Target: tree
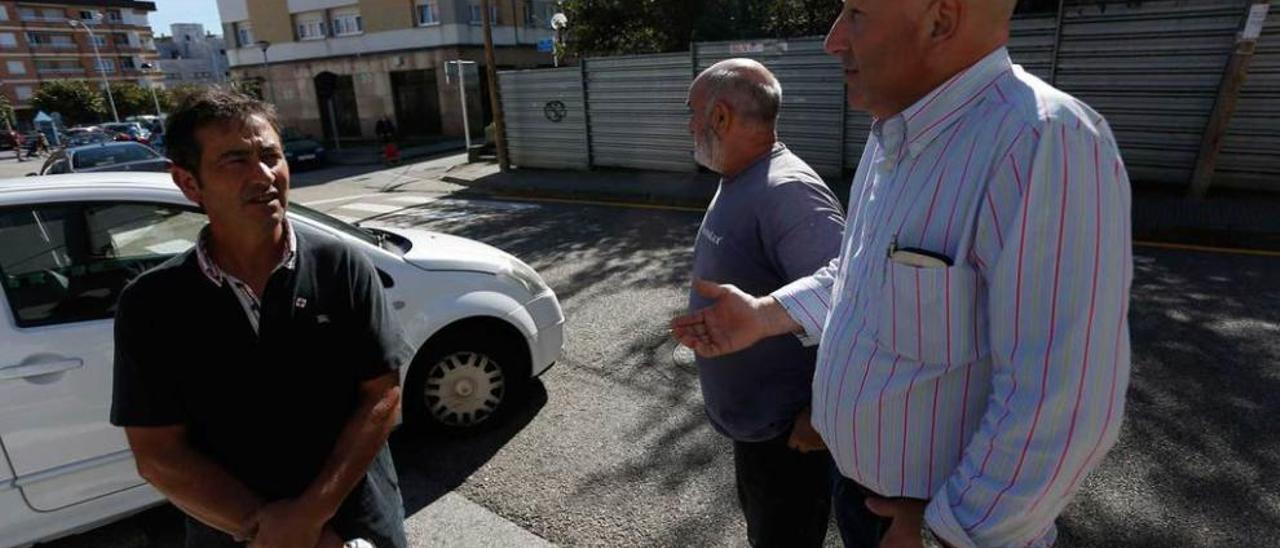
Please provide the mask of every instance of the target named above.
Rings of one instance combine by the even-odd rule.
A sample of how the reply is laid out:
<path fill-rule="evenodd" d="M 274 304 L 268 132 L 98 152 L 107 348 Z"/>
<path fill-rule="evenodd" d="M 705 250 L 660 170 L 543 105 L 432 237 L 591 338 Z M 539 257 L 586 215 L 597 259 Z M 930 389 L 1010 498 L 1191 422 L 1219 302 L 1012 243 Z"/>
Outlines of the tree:
<path fill-rule="evenodd" d="M 151 90 L 133 82 L 114 82 L 110 84 L 111 90 L 119 117 L 123 120 L 131 116 L 142 115 L 155 115 L 155 102 L 152 97 Z M 161 90 L 157 90 L 158 99 Z"/>
<path fill-rule="evenodd" d="M 166 90 L 169 102 L 166 105 L 164 97 L 162 100 L 162 106 L 166 112 L 172 110 L 175 106 L 180 104 L 188 97 L 205 89 L 203 86 L 192 84 L 180 84 Z"/>
<path fill-rule="evenodd" d="M 768 38 L 782 39 L 825 34 L 841 9 L 840 3 L 830 0 L 565 0 L 564 10 L 569 19 L 567 42 L 571 52 L 580 55 L 607 55 L 685 51 L 691 42 Z"/>
<path fill-rule="evenodd" d="M 0 93 L 0 124 L 7 130 L 14 128 L 17 124 L 16 114 L 6 94 Z"/>
<path fill-rule="evenodd" d="M 104 96 L 97 87 L 84 80 L 57 80 L 41 83 L 32 96 L 31 103 L 38 110 L 50 113 L 60 113 L 65 123 L 72 125 L 96 123 L 106 118 L 109 112 Z"/>

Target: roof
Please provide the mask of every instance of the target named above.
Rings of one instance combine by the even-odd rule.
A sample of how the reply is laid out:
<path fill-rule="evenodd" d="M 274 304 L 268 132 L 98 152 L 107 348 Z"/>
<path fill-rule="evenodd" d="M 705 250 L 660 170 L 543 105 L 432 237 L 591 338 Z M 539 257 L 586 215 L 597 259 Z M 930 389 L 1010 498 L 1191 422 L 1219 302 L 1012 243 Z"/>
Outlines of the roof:
<path fill-rule="evenodd" d="M 65 190 L 93 188 L 98 189 L 123 189 L 127 188 L 179 192 L 170 175 L 166 173 L 150 172 L 97 172 L 88 173 L 38 176 L 0 179 L 0 193 L 40 190 Z"/>

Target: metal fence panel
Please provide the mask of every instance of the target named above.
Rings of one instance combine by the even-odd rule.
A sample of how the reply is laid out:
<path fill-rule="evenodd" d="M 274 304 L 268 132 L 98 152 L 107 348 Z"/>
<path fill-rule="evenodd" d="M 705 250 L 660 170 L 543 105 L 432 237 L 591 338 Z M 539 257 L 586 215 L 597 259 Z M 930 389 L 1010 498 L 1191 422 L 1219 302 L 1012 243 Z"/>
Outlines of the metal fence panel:
<path fill-rule="evenodd" d="M 1205 126 L 1212 111 L 1218 87 L 1244 11 L 1243 0 L 1169 0 L 1134 3 L 1079 2 L 1066 7 L 1058 56 L 1057 86 L 1091 105 L 1109 120 L 1132 178 L 1185 185 L 1192 176 Z"/>
<path fill-rule="evenodd" d="M 506 130 L 511 162 L 518 167 L 587 170 L 589 165 L 586 112 L 580 67 L 513 71 L 499 73 L 503 107 L 506 117 Z"/>
<path fill-rule="evenodd" d="M 688 131 L 688 115 L 685 103 L 693 72 L 691 56 L 687 53 L 591 58 L 585 60 L 591 129 L 590 142 L 594 165 L 664 171 L 696 171 L 693 159 L 693 143 Z"/>
<path fill-rule="evenodd" d="M 744 57 L 754 59 L 766 65 L 777 77 L 783 88 L 783 100 L 778 129 L 779 137 L 789 148 L 823 176 L 839 177 L 843 173 L 841 120 L 844 108 L 844 89 L 840 62 L 824 52 L 822 38 L 811 37 L 785 41 L 763 40 L 695 44 L 699 72 L 727 58 Z"/>
<path fill-rule="evenodd" d="M 1256 50 L 1219 158 L 1215 175 L 1215 186 L 1274 191 L 1280 191 L 1280 0 L 1273 0 L 1270 12 Z"/>

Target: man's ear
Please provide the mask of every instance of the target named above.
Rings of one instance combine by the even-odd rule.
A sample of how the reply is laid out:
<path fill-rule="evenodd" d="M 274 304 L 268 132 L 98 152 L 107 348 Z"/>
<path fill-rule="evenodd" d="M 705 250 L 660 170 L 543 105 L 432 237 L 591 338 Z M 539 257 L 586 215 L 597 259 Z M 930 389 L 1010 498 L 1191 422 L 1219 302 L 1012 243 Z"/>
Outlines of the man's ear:
<path fill-rule="evenodd" d="M 931 8 L 931 13 L 929 18 L 930 26 L 929 38 L 935 44 L 947 41 L 953 37 L 959 30 L 962 18 L 969 14 L 965 12 L 966 7 L 962 0 L 936 0 Z"/>
<path fill-rule="evenodd" d="M 175 164 L 171 164 L 170 170 L 171 176 L 175 184 L 188 199 L 200 206 L 203 208 L 201 187 L 197 177 L 189 171 Z"/>
<path fill-rule="evenodd" d="M 714 130 L 720 135 L 725 135 L 734 121 L 732 112 L 724 101 L 717 100 L 710 115 L 709 123 Z"/>

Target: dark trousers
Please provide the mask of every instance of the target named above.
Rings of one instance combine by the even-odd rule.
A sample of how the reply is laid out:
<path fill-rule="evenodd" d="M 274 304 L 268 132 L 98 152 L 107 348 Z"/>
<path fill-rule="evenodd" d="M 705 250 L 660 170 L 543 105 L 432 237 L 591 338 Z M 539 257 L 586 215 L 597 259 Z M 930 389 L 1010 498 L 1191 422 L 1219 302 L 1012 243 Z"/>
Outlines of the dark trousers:
<path fill-rule="evenodd" d="M 846 548 L 873 548 L 878 547 L 883 536 L 887 531 L 891 520 L 872 513 L 865 504 L 867 497 L 876 495 L 840 473 L 833 468 L 831 476 L 833 509 L 842 540 Z"/>
<path fill-rule="evenodd" d="M 826 534 L 830 511 L 830 475 L 833 468 L 829 452 L 823 451 L 804 454 L 787 447 L 788 434 L 763 442 L 734 442 L 735 473 L 738 496 L 748 528 L 748 540 L 753 547 L 771 547 L 778 546 L 797 547 L 822 546 Z"/>

